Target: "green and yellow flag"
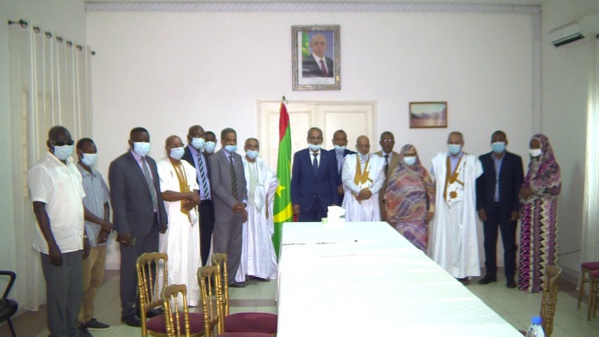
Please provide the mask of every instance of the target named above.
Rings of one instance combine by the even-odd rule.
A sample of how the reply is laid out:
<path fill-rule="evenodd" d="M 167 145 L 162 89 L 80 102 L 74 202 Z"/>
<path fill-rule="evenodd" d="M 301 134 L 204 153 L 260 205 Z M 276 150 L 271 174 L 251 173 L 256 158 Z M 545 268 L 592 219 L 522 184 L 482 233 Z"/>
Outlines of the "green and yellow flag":
<path fill-rule="evenodd" d="M 283 98 L 280 109 L 279 130 L 279 145 L 277 167 L 277 176 L 279 181 L 279 185 L 276 192 L 274 202 L 274 234 L 272 240 L 278 257 L 280 245 L 282 227 L 283 223 L 293 221 L 293 215 L 290 192 L 291 180 L 291 135 L 289 118 Z"/>

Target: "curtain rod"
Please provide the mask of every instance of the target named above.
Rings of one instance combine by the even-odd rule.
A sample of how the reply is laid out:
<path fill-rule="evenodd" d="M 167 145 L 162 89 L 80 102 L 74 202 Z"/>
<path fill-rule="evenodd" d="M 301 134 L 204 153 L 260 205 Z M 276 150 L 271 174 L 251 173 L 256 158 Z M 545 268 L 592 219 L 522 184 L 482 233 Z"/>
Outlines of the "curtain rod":
<path fill-rule="evenodd" d="M 8 20 L 8 25 L 19 24 L 22 28 L 26 28 L 30 25 L 29 24 L 28 22 L 22 19 L 18 20 L 20 21 L 16 21 Z M 41 33 L 41 29 L 36 26 L 32 27 L 32 28 L 35 33 Z M 45 31 L 45 36 L 49 39 L 53 37 L 53 35 L 51 32 Z M 58 43 L 62 43 L 64 39 L 60 36 L 56 36 L 56 40 Z M 71 48 L 73 46 L 73 42 L 67 40 L 66 43 L 67 47 Z M 82 51 L 84 46 L 80 45 L 75 45 L 75 46 L 78 51 Z M 90 53 L 93 57 L 96 53 L 96 52 L 90 49 Z"/>

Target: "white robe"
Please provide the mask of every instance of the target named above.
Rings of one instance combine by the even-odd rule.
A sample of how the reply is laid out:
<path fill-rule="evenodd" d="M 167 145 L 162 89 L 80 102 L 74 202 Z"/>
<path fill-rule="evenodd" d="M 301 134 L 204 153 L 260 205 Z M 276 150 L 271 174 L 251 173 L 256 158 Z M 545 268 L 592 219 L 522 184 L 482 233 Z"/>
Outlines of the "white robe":
<path fill-rule="evenodd" d="M 168 284 L 183 284 L 187 285 L 188 306 L 199 306 L 200 292 L 197 280 L 197 270 L 201 266 L 199 224 L 197 207 L 189 211 L 196 223 L 191 223 L 188 215 L 181 213 L 181 201 L 163 202 L 168 216 L 168 228 L 165 233 L 159 235 L 159 251 L 168 255 Z M 168 158 L 164 158 L 156 163 L 160 180 L 161 192 L 169 191 L 180 192 L 180 185 L 174 168 Z M 181 160 L 190 191 L 198 190 L 198 187 L 195 168 L 185 161 Z M 162 288 L 162 282 L 160 278 L 158 283 Z"/>
<path fill-rule="evenodd" d="M 356 172 L 356 162 L 358 160 L 358 154 L 350 154 L 345 157 L 342 170 L 342 180 L 344 188 L 344 197 L 342 206 L 345 210 L 345 220 L 348 222 L 367 222 L 380 221 L 380 216 L 379 193 L 384 183 L 385 178 L 384 169 L 385 162 L 383 158 L 374 154 L 369 155 L 370 159 L 368 163 L 369 168 L 369 181 L 363 185 L 359 186 L 354 183 L 354 179 Z M 355 197 L 363 188 L 369 188 L 372 193 L 370 198 L 359 202 Z M 361 169 L 363 173 L 365 170 L 365 162 L 361 162 Z"/>
<path fill-rule="evenodd" d="M 476 180 L 482 173 L 482 165 L 476 156 L 464 154 L 456 170 L 459 170 L 458 180 L 464 183 L 463 190 L 457 192 L 461 200 L 445 201 L 444 192 L 447 176 L 446 162 L 448 153 L 439 153 L 432 160 L 432 167 L 431 174 L 435 180 L 436 192 L 436 212 L 430 226 L 429 256 L 455 278 L 463 278 L 473 276 L 480 276 L 480 265 L 478 248 L 477 233 L 478 220 L 476 206 Z"/>
<path fill-rule="evenodd" d="M 273 209 L 274 195 L 279 184 L 275 173 L 269 169 L 260 157 L 253 163 L 248 162 L 245 155 L 242 159 L 248 194 L 247 209 L 248 219 L 243 225 L 241 262 L 236 277 L 236 282 L 244 282 L 247 275 L 258 277 L 264 279 L 276 279 L 277 271 L 277 261 L 272 238 L 274 231 Z M 269 218 L 266 218 L 266 209 L 268 209 Z"/>

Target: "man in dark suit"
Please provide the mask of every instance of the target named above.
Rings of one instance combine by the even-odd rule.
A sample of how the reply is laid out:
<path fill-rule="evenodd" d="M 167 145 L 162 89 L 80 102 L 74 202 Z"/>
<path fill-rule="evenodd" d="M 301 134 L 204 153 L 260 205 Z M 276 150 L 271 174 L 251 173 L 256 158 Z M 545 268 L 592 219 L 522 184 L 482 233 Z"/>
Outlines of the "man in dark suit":
<path fill-rule="evenodd" d="M 292 171 L 291 190 L 291 196 L 293 207 L 293 213 L 297 216 L 300 222 L 320 222 L 322 218 L 327 217 L 328 206 L 334 205 L 338 205 L 337 165 L 336 157 L 327 151 L 321 149 L 323 139 L 322 132 L 319 128 L 313 127 L 308 132 L 307 140 L 309 144 L 309 148 L 298 151 L 294 156 Z"/>
<path fill-rule="evenodd" d="M 208 164 L 208 159 L 202 153 L 205 143 L 205 136 L 204 129 L 198 125 L 194 125 L 189 128 L 187 137 L 188 143 L 185 149 L 182 159 L 187 161 L 196 168 L 196 172 L 199 189 L 198 192 L 201 200 L 199 205 L 200 219 L 199 232 L 200 230 L 200 244 L 202 265 L 206 265 L 211 247 L 212 235 L 215 219 L 211 193 L 210 176 L 210 172 Z"/>
<path fill-rule="evenodd" d="M 315 34 L 310 41 L 310 47 L 312 52 L 309 56 L 302 59 L 302 77 L 334 77 L 334 65 L 333 60 L 325 56 L 325 53 L 327 49 L 327 42 L 325 36 L 321 34 Z"/>
<path fill-rule="evenodd" d="M 523 180 L 523 168 L 521 156 L 506 151 L 505 148 L 508 143 L 506 135 L 503 131 L 495 131 L 491 137 L 492 152 L 480 156 L 479 159 L 483 167 L 483 173 L 477 180 L 477 207 L 479 216 L 483 222 L 486 276 L 479 280 L 479 284 L 486 284 L 497 281 L 496 250 L 498 230 L 500 230 L 503 243 L 506 284 L 507 288 L 515 288 L 516 284 L 514 279 L 516 264 L 516 234 L 519 206 L 518 194 Z"/>
<path fill-rule="evenodd" d="M 118 233 L 121 254 L 120 275 L 121 321 L 130 326 L 141 326 L 139 315 L 136 311 L 138 307 L 136 263 L 137 258 L 144 253 L 158 251 L 159 239 L 159 232 L 164 233 L 167 228 L 167 217 L 160 191 L 160 182 L 155 161 L 147 155 L 150 148 L 150 140 L 148 131 L 140 126 L 130 130 L 129 150 L 111 162 L 109 169 L 110 194 L 113 211 L 113 222 Z M 159 310 L 152 309 L 147 313 L 148 317 L 158 314 Z"/>
<path fill-rule="evenodd" d="M 332 141 L 335 149 L 328 151 L 333 155 L 335 155 L 337 163 L 337 175 L 338 197 L 338 203 L 340 206 L 343 202 L 344 192 L 341 176 L 341 172 L 343 165 L 344 158 L 349 154 L 353 154 L 357 153 L 346 148 L 348 142 L 347 137 L 345 131 L 340 129 L 334 132 Z"/>
<path fill-rule="evenodd" d="M 222 129 L 221 136 L 222 148 L 211 156 L 208 161 L 210 169 L 215 217 L 215 222 L 213 234 L 213 253 L 227 253 L 227 261 L 228 285 L 234 287 L 244 287 L 246 283 L 237 283 L 234 279 L 240 264 L 242 245 L 242 226 L 247 218 L 246 206 L 247 198 L 246 181 L 244 175 L 243 165 L 241 156 L 236 153 L 237 147 L 236 131 L 231 128 Z"/>
<path fill-rule="evenodd" d="M 385 162 L 384 170 L 385 176 L 385 180 L 384 184 L 382 188 L 383 193 L 379 193 L 379 205 L 381 213 L 381 219 L 386 221 L 386 211 L 384 199 L 384 191 L 386 188 L 389 179 L 399 164 L 399 154 L 393 150 L 395 142 L 393 133 L 389 131 L 385 131 L 381 133 L 380 138 L 379 144 L 382 150 L 375 153 L 377 155 L 383 158 Z"/>

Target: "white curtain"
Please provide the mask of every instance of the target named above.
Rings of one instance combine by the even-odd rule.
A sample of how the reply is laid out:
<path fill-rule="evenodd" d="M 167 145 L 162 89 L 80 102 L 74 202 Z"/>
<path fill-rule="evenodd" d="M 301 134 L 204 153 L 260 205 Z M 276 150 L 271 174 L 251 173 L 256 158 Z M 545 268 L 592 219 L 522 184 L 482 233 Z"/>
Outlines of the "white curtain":
<path fill-rule="evenodd" d="M 39 29 L 30 24 L 11 24 L 9 45 L 10 61 L 10 97 L 12 133 L 14 197 L 15 210 L 15 238 L 17 275 L 16 286 L 16 298 L 26 310 L 37 310 L 39 305 L 45 302 L 45 283 L 41 269 L 39 253 L 32 248 L 33 236 L 37 226 L 27 185 L 27 173 L 30 167 L 48 151 L 46 144 L 48 130 L 55 125 L 65 126 L 71 133 L 74 140 L 91 136 L 91 77 L 91 52 L 88 47 L 78 45 Z"/>
<path fill-rule="evenodd" d="M 581 257 L 583 262 L 588 261 L 599 261 L 599 155 L 598 157 L 599 149 L 599 42 L 596 38 L 591 41 L 590 54 L 590 62 L 588 102 L 587 115 L 587 141 L 586 154 L 585 187 L 583 213 L 582 252 Z"/>

